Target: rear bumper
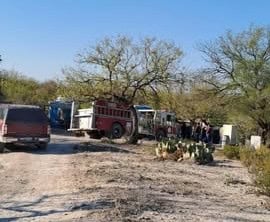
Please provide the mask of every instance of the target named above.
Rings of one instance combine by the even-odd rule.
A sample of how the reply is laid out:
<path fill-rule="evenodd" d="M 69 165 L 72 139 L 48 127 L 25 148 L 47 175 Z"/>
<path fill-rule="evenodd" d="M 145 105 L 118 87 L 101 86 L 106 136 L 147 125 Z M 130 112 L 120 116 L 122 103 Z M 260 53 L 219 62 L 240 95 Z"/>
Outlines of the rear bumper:
<path fill-rule="evenodd" d="M 70 128 L 72 129 L 68 129 L 68 131 L 98 131 L 98 129 L 96 128 L 90 128 L 86 129 L 82 128 Z"/>
<path fill-rule="evenodd" d="M 3 143 L 40 143 L 38 142 L 49 143 L 50 141 L 50 137 L 17 137 L 19 138 L 11 137 L 5 137 L 1 136 L 0 138 L 0 142 Z"/>

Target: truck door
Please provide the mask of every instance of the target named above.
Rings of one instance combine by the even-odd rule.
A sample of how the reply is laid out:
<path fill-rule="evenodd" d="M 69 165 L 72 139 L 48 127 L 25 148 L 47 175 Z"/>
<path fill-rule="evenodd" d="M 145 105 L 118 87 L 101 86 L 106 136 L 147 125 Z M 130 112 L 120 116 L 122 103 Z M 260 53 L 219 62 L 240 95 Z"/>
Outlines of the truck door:
<path fill-rule="evenodd" d="M 172 118 L 171 114 L 167 114 L 166 117 L 166 123 L 167 133 L 169 137 L 171 133 L 172 135 Z"/>
<path fill-rule="evenodd" d="M 175 114 L 171 113 L 167 113 L 166 120 L 166 125 L 168 136 L 176 136 L 176 121 Z"/>
<path fill-rule="evenodd" d="M 79 103 L 77 103 L 74 101 L 72 102 L 71 111 L 70 125 L 70 129 L 75 129 L 79 127 L 79 125 L 78 118 L 75 118 L 75 116 L 79 107 Z"/>
<path fill-rule="evenodd" d="M 139 111 L 138 120 L 139 132 L 140 134 L 151 135 L 153 134 L 153 129 L 154 125 L 153 122 L 154 116 L 154 112 L 152 111 Z"/>

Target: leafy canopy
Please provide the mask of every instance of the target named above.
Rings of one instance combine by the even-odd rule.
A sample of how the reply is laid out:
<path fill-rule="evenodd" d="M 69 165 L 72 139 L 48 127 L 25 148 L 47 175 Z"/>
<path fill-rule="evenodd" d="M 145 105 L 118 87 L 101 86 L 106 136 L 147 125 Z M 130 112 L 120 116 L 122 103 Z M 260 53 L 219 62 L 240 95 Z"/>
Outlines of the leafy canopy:
<path fill-rule="evenodd" d="M 270 29 L 267 27 L 257 27 L 251 26 L 248 30 L 235 34 L 229 31 L 226 34 L 215 41 L 202 44 L 200 48 L 209 64 L 208 68 L 204 70 L 203 80 L 212 86 L 217 93 L 227 95 L 234 99 L 233 107 L 240 113 L 252 119 L 263 132 L 263 134 L 269 134 L 270 128 L 270 52 Z"/>
<path fill-rule="evenodd" d="M 125 36 L 120 36 L 116 38 L 106 38 L 100 41 L 95 45 L 84 51 L 84 53 L 78 55 L 78 68 L 72 68 L 64 70 L 64 78 L 62 83 L 64 88 L 64 94 L 75 99 L 84 99 L 89 100 L 102 97 L 109 98 L 114 98 L 132 103 L 137 95 L 145 95 L 150 92 L 154 92 L 156 95 L 160 87 L 167 87 L 170 82 L 176 80 L 180 72 L 180 61 L 183 54 L 180 48 L 173 43 L 159 40 L 152 38 L 146 38 L 137 42 Z"/>

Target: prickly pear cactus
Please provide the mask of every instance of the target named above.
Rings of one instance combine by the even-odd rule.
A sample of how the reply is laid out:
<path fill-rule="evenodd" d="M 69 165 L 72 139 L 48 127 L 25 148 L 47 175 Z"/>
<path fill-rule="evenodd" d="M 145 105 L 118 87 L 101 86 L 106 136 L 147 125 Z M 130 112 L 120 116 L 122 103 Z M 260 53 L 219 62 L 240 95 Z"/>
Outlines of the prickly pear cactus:
<path fill-rule="evenodd" d="M 162 156 L 165 160 L 167 156 L 174 155 L 181 158 L 176 158 L 178 162 L 180 160 L 179 159 L 183 160 L 184 153 L 185 154 L 187 154 L 185 156 L 189 155 L 189 158 L 194 158 L 194 161 L 199 164 L 205 164 L 209 163 L 213 161 L 213 157 L 212 153 L 214 152 L 214 146 L 210 145 L 211 144 L 197 143 L 193 143 L 187 144 L 180 141 L 176 139 L 169 139 L 165 140 L 161 141 L 163 142 L 158 143 L 158 147 L 156 151 L 158 157 Z"/>
<path fill-rule="evenodd" d="M 194 159 L 196 163 L 201 164 L 205 164 L 209 163 L 213 161 L 213 156 L 212 154 L 214 150 L 214 148 L 211 148 L 213 147 L 206 144 L 196 144 L 196 150 L 194 154 Z"/>

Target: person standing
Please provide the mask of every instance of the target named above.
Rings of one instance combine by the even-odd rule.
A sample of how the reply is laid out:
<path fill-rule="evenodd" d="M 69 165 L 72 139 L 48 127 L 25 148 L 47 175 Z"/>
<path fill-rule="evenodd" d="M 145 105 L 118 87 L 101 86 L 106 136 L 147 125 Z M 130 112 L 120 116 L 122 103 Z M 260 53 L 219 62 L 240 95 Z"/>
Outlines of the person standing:
<path fill-rule="evenodd" d="M 206 129 L 206 143 L 208 143 L 212 142 L 212 128 L 208 122 Z"/>
<path fill-rule="evenodd" d="M 207 137 L 206 139 L 206 133 L 207 125 L 205 121 L 202 122 L 201 131 L 201 142 L 206 142 Z"/>
<path fill-rule="evenodd" d="M 186 123 L 184 122 L 181 127 L 181 135 L 182 139 L 185 139 L 186 137 L 186 132 L 187 134 L 186 130 L 187 131 Z"/>
<path fill-rule="evenodd" d="M 195 131 L 194 129 L 195 133 L 195 141 L 198 143 L 200 139 L 201 133 L 201 128 L 200 123 L 197 123 L 195 127 Z"/>

